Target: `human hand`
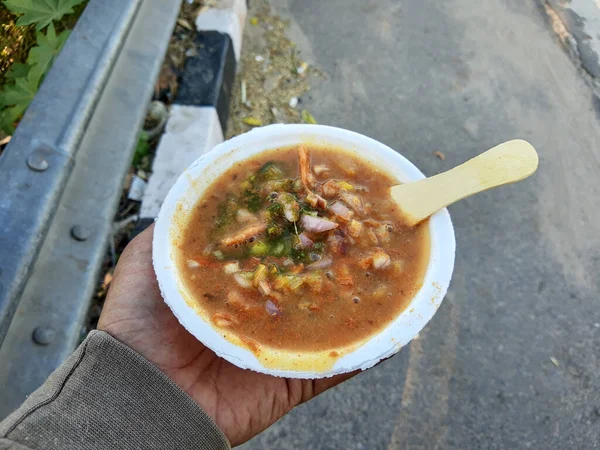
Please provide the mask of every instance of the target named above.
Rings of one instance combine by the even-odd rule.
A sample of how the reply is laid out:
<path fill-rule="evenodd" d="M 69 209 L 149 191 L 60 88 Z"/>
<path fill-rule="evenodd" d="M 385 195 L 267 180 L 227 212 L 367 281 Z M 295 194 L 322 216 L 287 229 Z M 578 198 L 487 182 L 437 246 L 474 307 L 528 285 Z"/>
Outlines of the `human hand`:
<path fill-rule="evenodd" d="M 354 375 L 346 374 L 320 380 L 306 380 L 278 378 L 239 368 L 218 356 L 185 330 L 162 299 L 152 264 L 152 239 L 154 226 L 152 225 L 131 242 L 120 257 L 97 328 L 108 333 L 140 354 L 156 366 L 197 402 L 223 431 L 233 446 L 243 443 L 264 430 L 296 406 L 308 400 Z"/>

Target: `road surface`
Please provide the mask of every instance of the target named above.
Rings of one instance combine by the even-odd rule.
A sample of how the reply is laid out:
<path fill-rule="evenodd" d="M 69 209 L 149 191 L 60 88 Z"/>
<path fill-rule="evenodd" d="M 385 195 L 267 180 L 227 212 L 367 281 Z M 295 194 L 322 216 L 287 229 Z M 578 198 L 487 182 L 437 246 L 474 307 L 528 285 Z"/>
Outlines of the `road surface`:
<path fill-rule="evenodd" d="M 600 448 L 600 226 L 600 103 L 555 36 L 542 5 L 535 0 L 432 0 L 410 1 L 372 0 L 273 0 L 277 13 L 291 21 L 291 34 L 306 58 L 326 74 L 302 100 L 319 123 L 344 127 L 370 136 L 402 152 L 428 175 L 444 171 L 507 139 L 522 138 L 531 141 L 541 154 L 539 170 L 531 179 L 467 199 L 450 208 L 457 235 L 456 271 L 447 297 L 434 319 L 413 343 L 392 359 L 297 409 L 241 449 L 270 449 L 585 449 Z M 432 155 L 436 150 L 446 154 L 443 161 Z"/>

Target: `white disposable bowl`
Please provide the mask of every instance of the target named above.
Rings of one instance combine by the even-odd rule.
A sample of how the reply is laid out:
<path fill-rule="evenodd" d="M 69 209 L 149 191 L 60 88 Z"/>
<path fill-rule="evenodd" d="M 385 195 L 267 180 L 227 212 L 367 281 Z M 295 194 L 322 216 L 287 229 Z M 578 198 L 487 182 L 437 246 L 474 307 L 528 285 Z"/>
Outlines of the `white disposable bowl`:
<path fill-rule="evenodd" d="M 269 350 L 269 358 L 256 355 L 243 346 L 224 337 L 223 331 L 213 327 L 191 303 L 177 269 L 175 243 L 188 213 L 211 183 L 234 164 L 267 150 L 307 143 L 317 145 L 338 147 L 354 154 L 396 177 L 402 182 L 411 182 L 425 177 L 409 160 L 387 146 L 368 137 L 343 129 L 318 125 L 272 125 L 254 130 L 217 145 L 214 149 L 198 158 L 178 179 L 169 192 L 157 218 L 153 243 L 153 262 L 163 298 L 184 327 L 219 356 L 240 367 L 277 376 L 299 378 L 320 378 L 370 367 L 397 352 L 421 330 L 433 316 L 440 305 L 449 285 L 453 269 L 455 253 L 455 235 L 448 211 L 444 208 L 428 220 L 431 241 L 430 258 L 423 284 L 406 309 L 378 334 L 341 352 L 342 357 L 331 359 L 331 363 L 323 364 L 323 354 Z"/>

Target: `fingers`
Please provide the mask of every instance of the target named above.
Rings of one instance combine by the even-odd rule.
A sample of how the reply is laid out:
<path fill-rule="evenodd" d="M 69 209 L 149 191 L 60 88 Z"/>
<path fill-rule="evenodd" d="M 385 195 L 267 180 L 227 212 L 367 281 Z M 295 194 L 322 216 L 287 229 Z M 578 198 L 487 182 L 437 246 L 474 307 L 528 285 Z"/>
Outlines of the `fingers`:
<path fill-rule="evenodd" d="M 141 304 L 140 299 L 149 302 L 155 297 L 160 296 L 152 264 L 152 241 L 154 225 L 152 225 L 130 242 L 123 252 L 115 268 L 113 279 L 110 285 L 98 326 L 102 328 L 106 323 L 107 317 L 117 302 L 120 307 L 133 303 Z"/>

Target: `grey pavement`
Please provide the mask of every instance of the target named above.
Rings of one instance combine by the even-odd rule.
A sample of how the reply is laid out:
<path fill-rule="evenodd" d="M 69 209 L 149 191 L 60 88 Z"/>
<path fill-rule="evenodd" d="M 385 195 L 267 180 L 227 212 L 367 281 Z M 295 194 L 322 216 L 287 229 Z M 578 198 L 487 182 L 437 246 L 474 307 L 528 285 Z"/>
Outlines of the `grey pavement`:
<path fill-rule="evenodd" d="M 291 21 L 293 37 L 305 57 L 322 69 L 328 78 L 317 82 L 304 101 L 318 122 L 355 130 L 379 140 L 402 152 L 429 176 L 446 170 L 507 139 L 522 138 L 531 141 L 540 153 L 540 169 L 531 179 L 465 200 L 450 208 L 457 234 L 457 264 L 449 295 L 433 320 L 413 343 L 392 359 L 297 409 L 241 449 L 587 449 L 600 448 L 600 184 L 600 103 L 557 39 L 542 4 L 534 0 L 432 0 L 410 1 L 372 0 L 273 0 L 278 13 Z M 439 150 L 447 156 L 443 162 L 432 155 Z"/>

